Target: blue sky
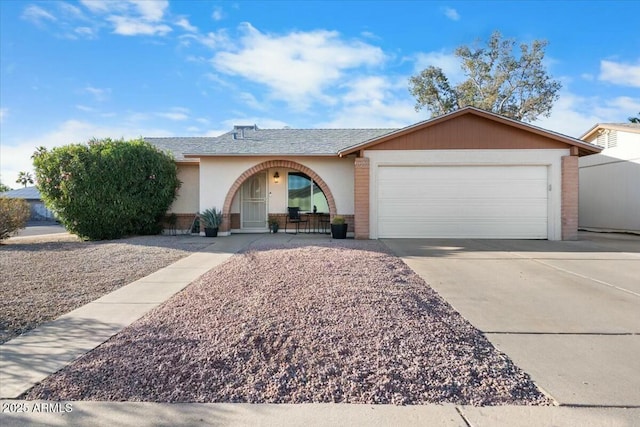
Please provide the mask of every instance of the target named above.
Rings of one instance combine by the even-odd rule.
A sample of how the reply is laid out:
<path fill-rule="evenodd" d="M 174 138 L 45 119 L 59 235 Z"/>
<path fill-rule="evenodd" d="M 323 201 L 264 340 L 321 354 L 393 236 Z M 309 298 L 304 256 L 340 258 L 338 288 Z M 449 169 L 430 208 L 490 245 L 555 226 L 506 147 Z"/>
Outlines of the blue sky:
<path fill-rule="evenodd" d="M 486 40 L 495 29 L 519 42 L 547 39 L 546 62 L 550 74 L 564 85 L 550 118 L 540 119 L 533 124 L 577 137 L 599 122 L 623 122 L 640 111 L 640 1 L 494 2 L 340 1 L 103 1 L 30 1 L 4 0 L 0 2 L 0 180 L 15 189 L 18 171 L 32 171 L 30 156 L 38 145 L 50 147 L 89 140 L 93 137 L 134 138 L 140 136 L 208 136 L 228 131 L 235 124 L 255 124 L 263 128 L 402 127 L 427 118 L 427 111 L 416 112 L 407 79 L 429 65 L 440 66 L 454 82 L 462 76 L 453 52 L 457 46 Z"/>

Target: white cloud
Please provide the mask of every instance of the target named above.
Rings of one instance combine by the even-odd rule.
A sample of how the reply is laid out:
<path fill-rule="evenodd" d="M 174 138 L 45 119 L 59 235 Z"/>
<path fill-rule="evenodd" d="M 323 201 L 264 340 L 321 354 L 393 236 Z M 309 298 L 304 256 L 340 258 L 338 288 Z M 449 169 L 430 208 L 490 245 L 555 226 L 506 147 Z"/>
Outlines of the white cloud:
<path fill-rule="evenodd" d="M 615 122 L 626 122 L 629 115 L 636 111 L 640 111 L 640 100 L 628 97 L 603 98 L 599 97 L 583 97 L 572 93 L 564 89 L 560 94 L 560 99 L 555 103 L 550 118 L 541 118 L 532 124 L 573 137 L 578 137 L 598 123 Z"/>
<path fill-rule="evenodd" d="M 77 107 L 76 108 L 81 111 L 91 113 L 96 111 L 94 108 L 87 106 L 79 104 L 75 106 Z"/>
<path fill-rule="evenodd" d="M 74 29 L 74 32 L 81 37 L 91 39 L 96 37 L 97 35 L 94 29 L 93 29 L 89 27 L 78 27 Z"/>
<path fill-rule="evenodd" d="M 108 2 L 101 0 L 80 0 L 80 3 L 92 12 L 97 13 L 104 13 L 108 11 L 115 6 L 117 6 L 120 2 L 116 1 Z"/>
<path fill-rule="evenodd" d="M 254 95 L 248 92 L 241 92 L 238 94 L 238 98 L 244 102 L 248 107 L 258 110 L 267 110 L 266 106 L 262 104 L 258 101 Z"/>
<path fill-rule="evenodd" d="M 617 85 L 637 87 L 640 87 L 640 60 L 636 65 L 632 64 L 619 63 L 606 60 L 602 60 L 600 63 L 600 71 L 599 80 L 606 81 Z"/>
<path fill-rule="evenodd" d="M 190 24 L 190 23 L 187 18 L 183 17 L 181 17 L 176 21 L 176 25 L 189 32 L 197 32 L 198 28 Z"/>
<path fill-rule="evenodd" d="M 225 30 L 220 30 L 216 32 L 210 32 L 206 34 L 184 34 L 179 37 L 183 45 L 189 45 L 189 41 L 193 40 L 211 49 L 215 49 L 225 47 L 230 47 L 229 38 Z"/>
<path fill-rule="evenodd" d="M 337 32 L 320 30 L 308 32 L 294 32 L 281 36 L 262 33 L 247 23 L 242 26 L 244 34 L 240 39 L 240 47 L 235 51 L 224 51 L 216 53 L 212 62 L 219 71 L 232 75 L 239 75 L 247 79 L 268 86 L 274 98 L 284 100 L 298 108 L 305 109 L 312 100 L 321 100 L 326 103 L 330 103 L 332 99 L 323 94 L 323 90 L 329 85 L 338 82 L 345 70 L 378 65 L 386 59 L 380 48 L 358 41 L 348 42 L 341 40 Z"/>
<path fill-rule="evenodd" d="M 113 25 L 113 33 L 128 36 L 142 35 L 159 36 L 163 36 L 172 31 L 171 27 L 163 22 L 165 13 L 169 6 L 168 0 L 117 0 L 105 1 L 83 0 L 80 2 L 91 12 L 98 15 L 107 15 L 105 19 Z"/>
<path fill-rule="evenodd" d="M 77 19 L 86 19 L 80 8 L 77 7 L 68 3 L 57 3 L 58 8 L 66 15 Z"/>
<path fill-rule="evenodd" d="M 0 108 L 0 123 L 3 123 L 5 118 L 8 117 L 8 108 Z"/>
<path fill-rule="evenodd" d="M 158 35 L 162 36 L 167 34 L 173 30 L 166 24 L 157 24 L 140 21 L 136 18 L 119 16 L 111 16 L 106 19 L 115 25 L 113 33 L 127 36 L 146 35 Z"/>
<path fill-rule="evenodd" d="M 224 18 L 224 14 L 222 8 L 218 7 L 215 7 L 213 11 L 211 16 L 214 21 L 219 21 L 223 19 Z"/>
<path fill-rule="evenodd" d="M 98 102 L 102 102 L 108 99 L 111 93 L 111 89 L 110 88 L 100 89 L 102 88 L 97 88 L 90 86 L 88 86 L 84 88 L 84 92 L 91 94 L 95 99 Z"/>
<path fill-rule="evenodd" d="M 168 8 L 169 4 L 168 0 L 130 0 L 131 2 L 137 9 L 143 19 L 153 22 L 156 22 L 162 20 L 166 9 Z"/>
<path fill-rule="evenodd" d="M 33 23 L 37 25 L 41 25 L 48 21 L 57 21 L 56 17 L 41 7 L 34 5 L 28 5 L 25 9 L 22 15 L 22 18 Z"/>
<path fill-rule="evenodd" d="M 189 119 L 189 109 L 181 107 L 175 107 L 170 110 L 172 111 L 154 113 L 157 116 L 162 117 L 170 120 L 177 121 L 183 121 Z"/>
<path fill-rule="evenodd" d="M 445 16 L 451 20 L 456 21 L 460 20 L 460 16 L 456 9 L 447 7 L 445 9 L 444 7 L 444 12 Z"/>
<path fill-rule="evenodd" d="M 430 66 L 441 68 L 449 80 L 450 84 L 454 85 L 464 80 L 465 76 L 461 66 L 460 59 L 452 53 L 446 53 L 442 51 L 434 52 L 422 53 L 416 54 L 414 71 L 417 73 Z"/>

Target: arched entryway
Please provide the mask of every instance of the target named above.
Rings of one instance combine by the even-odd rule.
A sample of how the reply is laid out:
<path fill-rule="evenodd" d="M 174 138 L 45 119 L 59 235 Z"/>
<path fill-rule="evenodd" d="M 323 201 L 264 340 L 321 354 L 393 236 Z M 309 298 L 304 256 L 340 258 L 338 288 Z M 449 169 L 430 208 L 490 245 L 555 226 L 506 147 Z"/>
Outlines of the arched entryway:
<path fill-rule="evenodd" d="M 287 160 L 270 160 L 256 165 L 248 169 L 238 177 L 227 193 L 222 210 L 223 214 L 223 222 L 220 230 L 224 232 L 230 231 L 231 219 L 231 205 L 234 197 L 245 181 L 257 173 L 273 168 L 284 168 L 291 169 L 302 172 L 310 177 L 322 191 L 326 197 L 330 215 L 332 218 L 337 212 L 335 204 L 335 200 L 328 186 L 325 182 L 315 171 L 303 165 L 293 161 Z"/>

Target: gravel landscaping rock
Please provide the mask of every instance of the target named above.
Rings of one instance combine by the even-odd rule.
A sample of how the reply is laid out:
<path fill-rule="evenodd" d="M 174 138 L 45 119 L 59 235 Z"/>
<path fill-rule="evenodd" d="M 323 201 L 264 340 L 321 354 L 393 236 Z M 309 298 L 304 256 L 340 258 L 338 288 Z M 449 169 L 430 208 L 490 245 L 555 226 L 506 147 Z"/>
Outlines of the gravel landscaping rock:
<path fill-rule="evenodd" d="M 327 402 L 397 404 L 449 403 L 479 405 L 521 404 L 538 405 L 550 403 L 523 372 L 452 308 L 399 259 L 386 252 L 384 245 L 376 241 L 347 241 L 307 246 L 292 244 L 277 246 L 255 246 L 212 270 L 177 295 L 93 351 L 34 387 L 27 395 L 27 399 L 183 402 L 228 402 L 281 403 Z"/>
<path fill-rule="evenodd" d="M 52 235 L 15 238 L 0 246 L 0 295 L 0 344 L 31 329 L 96 299 L 120 287 L 154 272 L 212 243 L 210 240 L 189 236 L 141 236 L 118 240 L 95 242 L 84 242 L 71 235 Z"/>

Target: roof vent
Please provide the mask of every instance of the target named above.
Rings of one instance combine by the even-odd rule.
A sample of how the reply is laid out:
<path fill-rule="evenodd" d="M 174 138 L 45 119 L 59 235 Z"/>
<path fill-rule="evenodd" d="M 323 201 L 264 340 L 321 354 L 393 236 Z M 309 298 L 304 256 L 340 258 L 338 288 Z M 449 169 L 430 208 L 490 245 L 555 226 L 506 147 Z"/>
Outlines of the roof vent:
<path fill-rule="evenodd" d="M 233 139 L 244 139 L 247 131 L 251 130 L 255 131 L 258 129 L 256 124 L 252 125 L 234 125 L 234 130 L 232 134 L 233 135 Z"/>

